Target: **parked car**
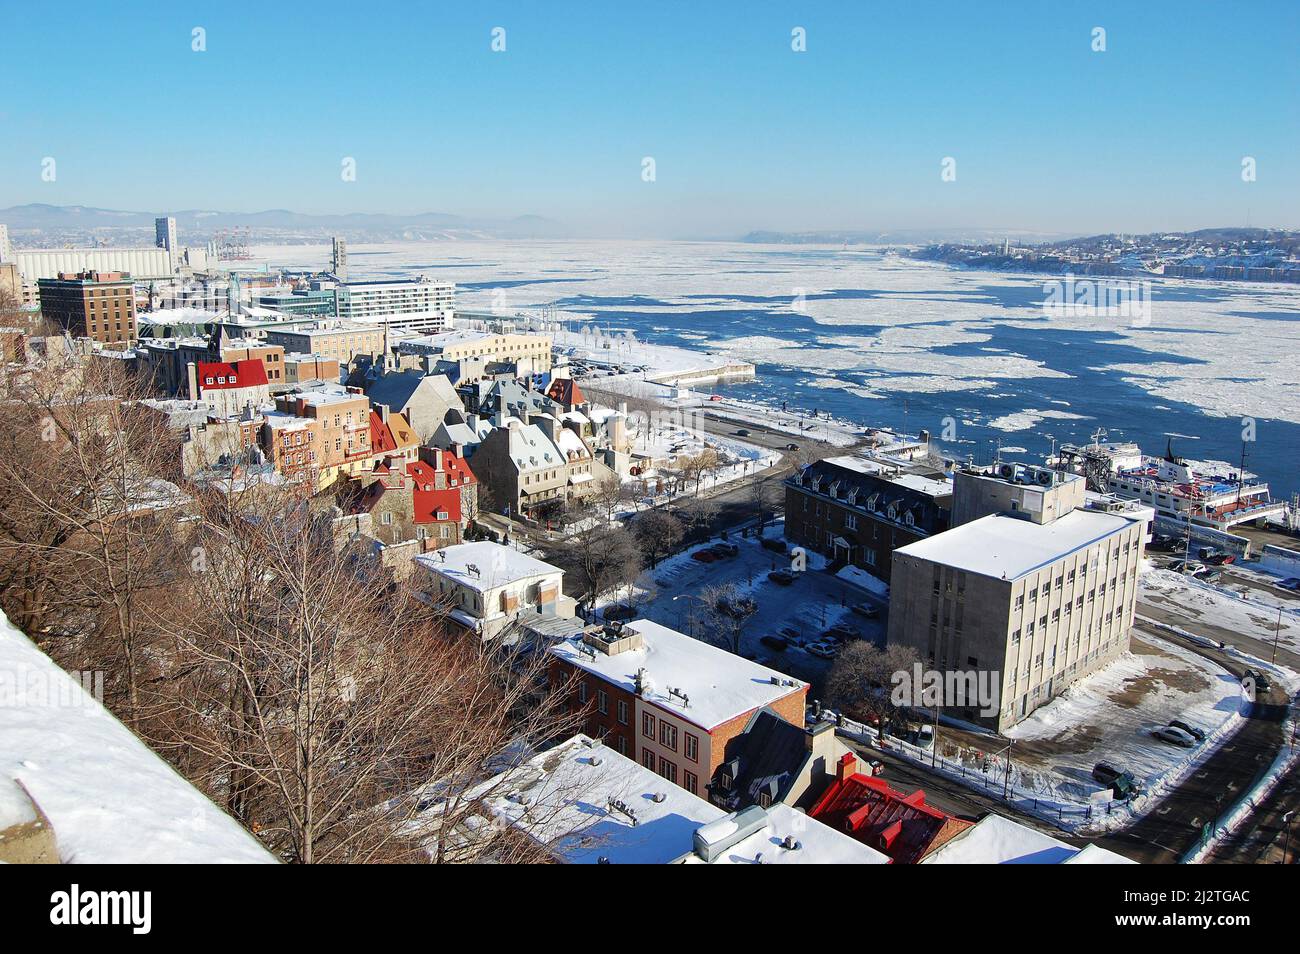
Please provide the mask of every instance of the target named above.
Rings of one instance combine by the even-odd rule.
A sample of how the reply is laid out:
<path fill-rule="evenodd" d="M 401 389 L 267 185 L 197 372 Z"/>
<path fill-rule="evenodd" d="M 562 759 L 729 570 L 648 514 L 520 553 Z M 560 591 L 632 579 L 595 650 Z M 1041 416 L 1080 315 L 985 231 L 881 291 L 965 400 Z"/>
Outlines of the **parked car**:
<path fill-rule="evenodd" d="M 1193 577 L 1207 583 L 1216 583 L 1224 576 L 1221 570 L 1211 567 L 1206 567 L 1200 571 L 1192 573 Z"/>
<path fill-rule="evenodd" d="M 738 545 L 727 542 L 719 542 L 708 548 L 718 555 L 728 557 L 738 555 L 739 551 Z"/>
<path fill-rule="evenodd" d="M 1189 724 L 1181 720 L 1171 720 L 1169 726 L 1185 732 L 1194 737 L 1198 743 L 1205 740 L 1206 734 L 1204 730 Z"/>
<path fill-rule="evenodd" d="M 1145 548 L 1149 551 L 1160 552 L 1173 552 L 1179 547 L 1179 541 L 1176 537 L 1158 534 L 1153 536 L 1151 543 Z"/>
<path fill-rule="evenodd" d="M 864 762 L 867 770 L 865 774 L 869 776 L 876 777 L 883 775 L 885 768 L 885 763 L 879 759 L 870 757 L 865 757 Z"/>
<path fill-rule="evenodd" d="M 710 549 L 706 548 L 692 552 L 692 559 L 704 563 L 712 563 L 719 559 L 719 555 Z"/>
<path fill-rule="evenodd" d="M 1178 560 L 1171 564 L 1169 568 L 1172 572 L 1195 574 L 1204 571 L 1206 568 L 1203 564 L 1193 561 Z"/>
<path fill-rule="evenodd" d="M 1131 773 L 1114 767 L 1104 762 L 1099 762 L 1094 767 L 1092 774 L 1093 779 L 1102 785 L 1112 790 L 1118 799 L 1129 799 L 1138 792 L 1138 787 Z"/>
<path fill-rule="evenodd" d="M 783 651 L 787 648 L 789 644 L 788 640 L 781 636 L 775 635 L 766 635 L 760 638 L 760 642 L 764 645 L 777 651 Z"/>
<path fill-rule="evenodd" d="M 847 642 L 855 639 L 859 639 L 863 636 L 858 630 L 846 624 L 841 623 L 833 626 L 823 634 L 823 639 L 838 642 Z"/>
<path fill-rule="evenodd" d="M 920 748 L 928 750 L 932 748 L 935 740 L 934 729 L 932 725 L 927 724 L 922 726 L 917 730 L 915 744 Z"/>
<path fill-rule="evenodd" d="M 1214 566 L 1223 566 L 1233 563 L 1235 559 L 1234 555 L 1223 551 L 1215 550 L 1212 551 L 1202 550 L 1199 556 L 1201 560 L 1207 564 Z"/>
<path fill-rule="evenodd" d="M 809 653 L 820 658 L 833 659 L 838 653 L 838 646 L 829 642 L 820 641 L 809 644 L 805 648 Z"/>
<path fill-rule="evenodd" d="M 1243 675 L 1243 683 L 1250 679 L 1253 683 L 1256 694 L 1267 694 L 1271 689 L 1271 682 L 1266 673 L 1260 670 L 1247 669 Z"/>
<path fill-rule="evenodd" d="M 736 436 L 746 437 L 751 436 L 750 430 L 742 428 L 735 431 Z"/>
<path fill-rule="evenodd" d="M 795 575 L 791 570 L 785 569 L 779 569 L 768 573 L 768 579 L 780 585 L 787 586 L 792 584 L 795 579 Z"/>
<path fill-rule="evenodd" d="M 787 552 L 785 543 L 783 539 L 763 537 L 760 542 L 761 546 L 774 552 L 780 553 L 784 555 Z"/>
<path fill-rule="evenodd" d="M 852 606 L 851 611 L 856 614 L 868 619 L 876 619 L 879 615 L 879 611 L 877 607 L 872 604 L 863 602 Z"/>
<path fill-rule="evenodd" d="M 788 451 L 798 451 L 800 446 L 796 443 L 787 443 L 784 448 Z"/>
<path fill-rule="evenodd" d="M 1186 748 L 1193 748 L 1197 743 L 1196 737 L 1187 732 L 1170 725 L 1151 730 L 1153 737 L 1167 743 Z"/>
<path fill-rule="evenodd" d="M 1275 584 L 1278 588 L 1293 592 L 1300 592 L 1300 578 L 1293 577 L 1284 579 Z"/>

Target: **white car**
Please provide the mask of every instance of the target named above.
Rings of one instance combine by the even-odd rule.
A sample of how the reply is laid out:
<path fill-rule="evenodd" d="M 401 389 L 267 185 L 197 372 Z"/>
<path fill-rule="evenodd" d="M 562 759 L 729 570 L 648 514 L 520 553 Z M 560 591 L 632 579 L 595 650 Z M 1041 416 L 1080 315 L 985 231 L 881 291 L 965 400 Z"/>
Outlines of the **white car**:
<path fill-rule="evenodd" d="M 814 642 L 805 647 L 807 652 L 821 658 L 829 659 L 834 658 L 838 651 L 838 646 L 832 643 L 826 642 Z"/>
<path fill-rule="evenodd" d="M 1193 735 L 1181 729 L 1170 726 L 1165 726 L 1151 731 L 1154 737 L 1164 742 L 1186 748 L 1196 747 L 1197 741 Z"/>
<path fill-rule="evenodd" d="M 934 743 L 934 727 L 931 725 L 923 725 L 918 730 L 916 736 L 916 745 L 921 748 L 927 750 L 933 747 Z"/>

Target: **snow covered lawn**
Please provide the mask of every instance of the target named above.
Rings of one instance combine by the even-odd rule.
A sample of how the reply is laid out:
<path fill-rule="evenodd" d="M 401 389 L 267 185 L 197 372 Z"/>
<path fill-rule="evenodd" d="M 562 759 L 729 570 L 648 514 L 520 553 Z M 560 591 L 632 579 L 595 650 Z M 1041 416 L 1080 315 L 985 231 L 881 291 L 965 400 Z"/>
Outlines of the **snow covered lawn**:
<path fill-rule="evenodd" d="M 1241 686 L 1232 674 L 1191 651 L 1154 637 L 1144 636 L 1132 640 L 1132 651 L 1070 687 L 1067 691 L 1004 734 L 1016 741 L 1013 756 L 1021 787 L 1065 801 L 1084 802 L 1101 787 L 1090 777 L 1093 766 L 1100 760 L 1131 772 L 1148 790 L 1204 752 L 1213 739 L 1188 750 L 1153 739 L 1150 732 L 1176 718 L 1211 735 L 1240 712 Z"/>

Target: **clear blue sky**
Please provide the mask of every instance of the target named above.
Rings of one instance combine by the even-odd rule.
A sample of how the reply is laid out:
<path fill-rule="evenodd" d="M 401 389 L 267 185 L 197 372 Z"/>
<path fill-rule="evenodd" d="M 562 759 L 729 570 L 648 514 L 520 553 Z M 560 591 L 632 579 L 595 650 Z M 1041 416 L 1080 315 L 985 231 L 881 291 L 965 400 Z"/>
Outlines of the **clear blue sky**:
<path fill-rule="evenodd" d="M 324 3 L 10 3 L 1 23 L 0 207 L 34 201 L 138 210 L 286 208 L 306 212 L 448 212 L 477 216 L 544 215 L 592 235 L 729 236 L 752 229 L 998 227 L 1052 231 L 1139 230 L 1244 224 L 1300 227 L 1300 2 L 1150 3 L 690 2 Z M 1242 156 L 1257 159 L 1257 182 L 1241 182 Z M 807 30 L 807 53 L 791 51 L 791 29 Z M 507 51 L 492 53 L 490 30 L 505 27 Z M 57 181 L 41 182 L 41 159 L 57 160 Z M 191 51 L 191 29 L 207 31 L 207 52 Z M 357 159 L 356 182 L 339 177 L 344 156 Z M 955 157 L 957 181 L 941 182 L 940 163 Z M 1090 50 L 1095 26 L 1106 28 L 1106 53 Z M 657 181 L 641 181 L 644 156 L 655 157 Z"/>

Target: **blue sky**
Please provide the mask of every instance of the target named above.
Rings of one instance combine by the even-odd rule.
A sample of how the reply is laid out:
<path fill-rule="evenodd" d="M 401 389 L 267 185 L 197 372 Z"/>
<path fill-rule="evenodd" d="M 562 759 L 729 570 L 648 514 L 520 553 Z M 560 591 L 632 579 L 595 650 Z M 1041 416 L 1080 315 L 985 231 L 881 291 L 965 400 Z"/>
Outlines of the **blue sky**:
<path fill-rule="evenodd" d="M 1165 229 L 1240 224 L 1300 227 L 1300 3 L 1090 3 L 724 2 L 326 3 L 10 3 L 0 44 L 7 77 L 0 101 L 0 207 L 34 201 L 140 210 L 287 208 L 304 212 L 441 212 L 494 217 L 536 214 L 558 219 L 583 234 L 670 237 L 728 236 L 755 229 L 991 227 L 1058 232 Z M 791 29 L 806 28 L 807 52 L 791 51 Z M 56 158 L 57 180 L 41 181 L 41 159 Z M 506 29 L 506 52 L 491 51 L 491 29 Z M 191 51 L 192 28 L 206 29 L 207 51 Z M 1257 181 L 1241 181 L 1244 156 L 1257 160 Z M 340 177 L 342 157 L 356 158 L 356 182 Z M 1092 29 L 1106 28 L 1106 52 L 1092 52 Z M 956 159 L 956 181 L 941 181 L 943 157 Z M 645 156 L 656 159 L 655 182 L 641 179 Z"/>

